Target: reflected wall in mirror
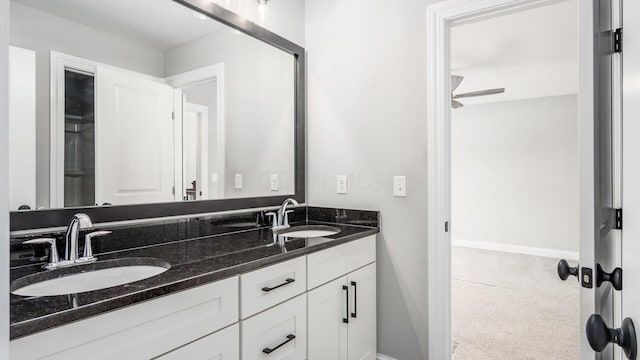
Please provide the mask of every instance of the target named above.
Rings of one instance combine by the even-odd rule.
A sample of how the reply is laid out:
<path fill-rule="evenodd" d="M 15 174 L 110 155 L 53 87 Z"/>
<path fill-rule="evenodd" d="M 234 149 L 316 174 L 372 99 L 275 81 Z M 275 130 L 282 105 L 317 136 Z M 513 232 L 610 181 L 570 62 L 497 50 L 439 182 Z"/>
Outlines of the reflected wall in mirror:
<path fill-rule="evenodd" d="M 295 183 L 295 60 L 293 55 L 217 22 L 170 0 L 11 0 L 10 98 L 10 189 L 11 209 L 59 208 L 293 195 Z"/>

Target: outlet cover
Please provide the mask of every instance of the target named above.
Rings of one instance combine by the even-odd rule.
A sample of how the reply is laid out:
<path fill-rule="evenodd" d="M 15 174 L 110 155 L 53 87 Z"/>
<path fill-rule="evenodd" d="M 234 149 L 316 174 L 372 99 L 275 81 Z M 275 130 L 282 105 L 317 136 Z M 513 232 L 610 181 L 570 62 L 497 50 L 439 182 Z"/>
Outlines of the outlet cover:
<path fill-rule="evenodd" d="M 279 178 L 278 174 L 271 174 L 270 177 L 270 190 L 273 191 L 278 191 L 279 182 Z"/>
<path fill-rule="evenodd" d="M 347 190 L 348 180 L 347 175 L 337 175 L 336 179 L 337 183 L 337 191 L 336 189 L 337 194 L 347 194 Z"/>
<path fill-rule="evenodd" d="M 237 173 L 236 175 L 235 173 L 235 189 L 237 189 L 239 190 L 243 188 L 243 177 L 241 173 Z"/>

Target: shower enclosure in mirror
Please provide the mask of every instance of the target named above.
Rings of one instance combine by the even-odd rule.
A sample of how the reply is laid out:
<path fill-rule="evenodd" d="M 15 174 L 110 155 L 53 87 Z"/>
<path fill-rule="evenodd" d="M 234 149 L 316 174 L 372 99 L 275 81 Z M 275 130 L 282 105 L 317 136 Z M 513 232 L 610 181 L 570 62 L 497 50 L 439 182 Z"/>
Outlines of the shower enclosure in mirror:
<path fill-rule="evenodd" d="M 304 49 L 206 0 L 11 0 L 11 117 L 10 185 L 13 230 L 36 209 L 62 219 L 64 214 L 54 209 L 83 208 L 106 221 L 150 216 L 145 211 L 152 210 L 154 217 L 261 206 L 276 205 L 279 200 L 292 196 L 304 199 Z"/>

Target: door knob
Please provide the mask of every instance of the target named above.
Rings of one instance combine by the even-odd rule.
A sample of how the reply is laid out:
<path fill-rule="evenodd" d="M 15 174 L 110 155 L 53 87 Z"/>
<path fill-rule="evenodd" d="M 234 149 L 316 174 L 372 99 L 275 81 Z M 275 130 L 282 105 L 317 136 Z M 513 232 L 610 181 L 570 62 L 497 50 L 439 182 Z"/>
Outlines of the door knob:
<path fill-rule="evenodd" d="M 621 327 L 617 329 L 609 328 L 600 315 L 594 314 L 588 319 L 586 327 L 586 333 L 588 341 L 592 349 L 597 352 L 602 352 L 610 342 L 619 345 L 623 350 L 626 356 L 630 360 L 636 360 L 637 352 L 637 340 L 633 321 L 629 318 L 624 319 Z"/>
<path fill-rule="evenodd" d="M 575 277 L 578 278 L 579 268 L 579 266 L 573 267 L 569 266 L 568 262 L 564 259 L 563 259 L 558 263 L 557 270 L 558 274 L 561 280 L 565 281 L 566 280 L 567 280 L 570 275 Z"/>
<path fill-rule="evenodd" d="M 610 273 L 605 272 L 602 268 L 600 264 L 597 264 L 597 286 L 600 287 L 603 282 L 607 281 L 611 283 L 614 289 L 618 290 L 618 291 L 622 290 L 622 268 L 616 268 Z"/>

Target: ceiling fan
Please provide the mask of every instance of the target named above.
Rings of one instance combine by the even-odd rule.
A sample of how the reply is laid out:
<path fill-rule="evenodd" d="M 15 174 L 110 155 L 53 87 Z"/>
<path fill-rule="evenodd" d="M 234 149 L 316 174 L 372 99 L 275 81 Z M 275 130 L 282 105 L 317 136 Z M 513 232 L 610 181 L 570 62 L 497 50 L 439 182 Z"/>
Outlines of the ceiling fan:
<path fill-rule="evenodd" d="M 452 98 L 451 103 L 452 108 L 455 109 L 460 108 L 465 105 L 460 102 L 456 99 L 465 98 L 483 96 L 500 94 L 505 92 L 505 88 L 500 88 L 484 90 L 470 92 L 454 95 L 453 93 L 460 85 L 464 78 L 463 76 L 453 75 L 451 77 L 451 87 L 452 91 L 451 98 Z"/>

